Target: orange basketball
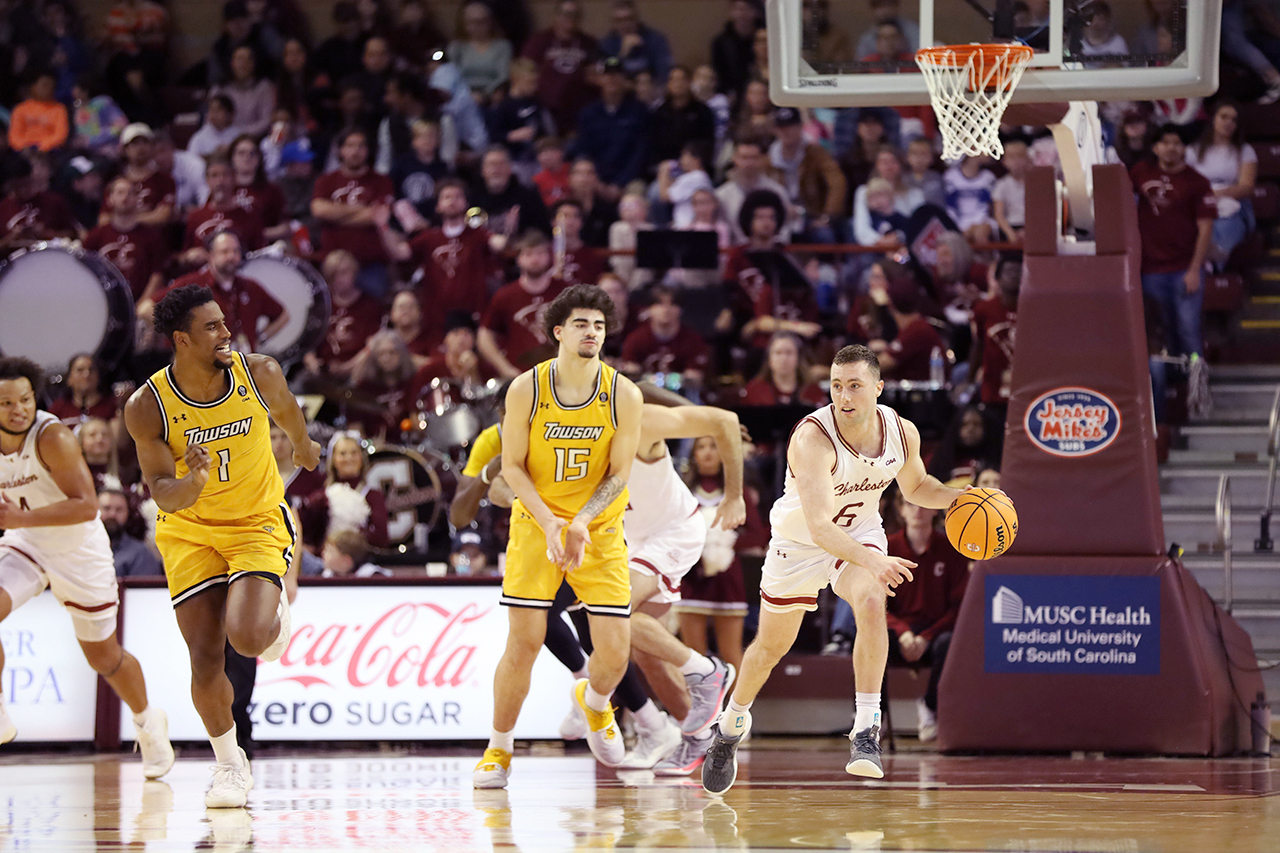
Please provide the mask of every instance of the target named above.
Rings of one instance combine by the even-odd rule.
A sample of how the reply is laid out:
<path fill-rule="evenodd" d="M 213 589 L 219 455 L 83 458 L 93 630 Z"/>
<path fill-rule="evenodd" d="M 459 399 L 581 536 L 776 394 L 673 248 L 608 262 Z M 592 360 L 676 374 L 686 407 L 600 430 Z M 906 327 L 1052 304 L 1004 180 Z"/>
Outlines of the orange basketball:
<path fill-rule="evenodd" d="M 972 560 L 987 560 L 995 558 L 1007 550 L 1016 537 L 1018 529 L 1017 514 L 1008 496 L 992 489 L 976 488 L 965 492 L 953 502 L 946 512 L 945 527 L 949 541 L 960 554 Z"/>

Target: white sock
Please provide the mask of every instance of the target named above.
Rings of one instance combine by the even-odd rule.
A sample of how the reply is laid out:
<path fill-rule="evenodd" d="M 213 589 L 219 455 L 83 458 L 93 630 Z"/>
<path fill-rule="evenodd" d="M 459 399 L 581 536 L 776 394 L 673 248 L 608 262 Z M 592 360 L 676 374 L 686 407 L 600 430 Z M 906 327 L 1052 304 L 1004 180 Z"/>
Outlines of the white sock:
<path fill-rule="evenodd" d="M 737 736 L 743 734 L 748 726 L 749 715 L 748 711 L 752 703 L 740 706 L 732 697 L 729 703 L 719 718 L 719 726 L 721 733 L 730 736 Z"/>
<path fill-rule="evenodd" d="M 487 748 L 502 750 L 509 754 L 513 753 L 514 747 L 514 735 L 513 731 L 503 732 L 493 729 L 488 744 Z"/>
<path fill-rule="evenodd" d="M 684 664 L 679 667 L 680 673 L 686 676 L 696 674 L 699 675 L 710 675 L 714 670 L 714 665 L 710 659 L 694 650 L 690 650 L 690 655 L 688 660 Z"/>
<path fill-rule="evenodd" d="M 240 765 L 242 761 L 242 755 L 236 737 L 236 728 L 234 723 L 230 730 L 219 736 L 210 737 L 210 741 L 214 751 L 217 763 L 222 764 Z"/>
<path fill-rule="evenodd" d="M 603 695 L 596 692 L 588 682 L 585 692 L 584 700 L 587 707 L 596 712 L 604 712 L 609 706 L 609 701 L 612 694 Z"/>
<path fill-rule="evenodd" d="M 133 721 L 137 727 L 145 727 L 152 715 L 152 711 L 151 706 L 148 705 L 143 711 L 132 715 Z"/>
<path fill-rule="evenodd" d="M 648 700 L 639 710 L 632 712 L 637 728 L 647 732 L 655 732 L 663 727 L 663 714 L 652 700 Z"/>
<path fill-rule="evenodd" d="M 880 724 L 881 693 L 866 693 L 858 692 L 855 694 L 856 700 L 856 707 L 853 731 L 856 733 Z"/>

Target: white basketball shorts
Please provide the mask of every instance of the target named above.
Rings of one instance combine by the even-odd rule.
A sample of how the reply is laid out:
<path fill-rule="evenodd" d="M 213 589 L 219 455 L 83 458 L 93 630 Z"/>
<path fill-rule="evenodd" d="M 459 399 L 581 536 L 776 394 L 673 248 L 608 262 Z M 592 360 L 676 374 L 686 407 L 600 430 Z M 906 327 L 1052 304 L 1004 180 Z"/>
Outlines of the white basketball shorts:
<path fill-rule="evenodd" d="M 71 616 L 76 637 L 83 642 L 101 642 L 107 640 L 117 628 L 118 590 L 110 541 L 102 524 L 95 524 L 85 538 L 64 550 L 51 551 L 32 542 L 21 529 L 7 531 L 0 539 L 0 586 L 11 598 L 14 610 L 49 588 Z"/>
<path fill-rule="evenodd" d="M 798 610 L 812 611 L 817 609 L 817 598 L 820 591 L 834 582 L 847 564 L 817 546 L 798 543 L 775 535 L 770 541 L 762 572 L 761 589 L 761 604 L 763 608 L 779 613 Z M 879 526 L 859 531 L 853 538 L 864 546 L 882 554 L 887 553 L 887 537 Z"/>
<path fill-rule="evenodd" d="M 701 558 L 707 532 L 707 523 L 700 511 L 652 536 L 637 542 L 628 541 L 629 567 L 632 571 L 658 577 L 658 590 L 646 601 L 661 604 L 672 604 L 680 600 L 680 583 L 685 575 Z M 633 605 L 645 602 L 633 602 Z"/>

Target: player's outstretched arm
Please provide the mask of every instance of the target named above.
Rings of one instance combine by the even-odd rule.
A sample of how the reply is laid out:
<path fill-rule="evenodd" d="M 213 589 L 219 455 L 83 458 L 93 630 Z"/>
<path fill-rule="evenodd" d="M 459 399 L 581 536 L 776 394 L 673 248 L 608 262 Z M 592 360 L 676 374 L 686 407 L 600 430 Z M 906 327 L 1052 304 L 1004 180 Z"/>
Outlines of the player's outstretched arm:
<path fill-rule="evenodd" d="M 837 513 L 834 481 L 831 474 L 836 460 L 834 446 L 817 424 L 806 422 L 797 427 L 788 444 L 787 452 L 788 464 L 794 476 L 806 524 L 814 543 L 830 554 L 855 566 L 866 568 L 884 587 L 887 595 L 894 596 L 893 588 L 900 583 L 914 579 L 909 569 L 916 565 L 906 560 L 876 553 L 855 540 L 835 522 L 834 518 L 845 515 L 843 511 Z"/>
<path fill-rule="evenodd" d="M 134 441 L 142 477 L 158 507 L 166 513 L 176 512 L 194 505 L 208 480 L 212 463 L 209 453 L 202 445 L 189 445 L 184 458 L 189 469 L 188 474 L 179 478 L 170 448 L 164 439 L 163 417 L 154 393 L 148 385 L 134 392 L 125 405 L 125 424 Z"/>
<path fill-rule="evenodd" d="M 670 439 L 693 438 L 709 435 L 713 437 L 723 463 L 725 483 L 725 494 L 712 525 L 728 530 L 736 528 L 745 522 L 746 514 L 743 492 L 743 454 L 741 428 L 736 414 L 727 410 L 710 406 L 687 405 L 673 408 L 647 403 L 643 406 L 641 447 Z"/>
<path fill-rule="evenodd" d="M 919 506 L 935 509 L 946 509 L 964 491 L 946 486 L 933 476 L 928 474 L 920 455 L 920 437 L 917 428 L 909 420 L 901 419 L 906 441 L 906 462 L 899 471 L 896 480 L 905 500 Z"/>
<path fill-rule="evenodd" d="M 282 370 L 276 360 L 266 355 L 252 354 L 245 357 L 248 368 L 255 384 L 268 408 L 272 421 L 287 434 L 294 448 L 293 461 L 297 466 L 313 471 L 319 463 L 321 448 L 319 444 L 308 436 L 305 417 L 294 395 L 289 389 Z"/>
<path fill-rule="evenodd" d="M 23 509 L 10 498 L 0 493 L 0 529 L 14 529 L 28 527 L 63 526 L 91 521 L 97 517 L 98 507 L 93 479 L 76 439 L 67 427 L 59 423 L 52 423 L 40 434 L 37 445 L 37 452 L 42 462 L 49 470 L 54 481 L 67 499 L 34 509 Z"/>

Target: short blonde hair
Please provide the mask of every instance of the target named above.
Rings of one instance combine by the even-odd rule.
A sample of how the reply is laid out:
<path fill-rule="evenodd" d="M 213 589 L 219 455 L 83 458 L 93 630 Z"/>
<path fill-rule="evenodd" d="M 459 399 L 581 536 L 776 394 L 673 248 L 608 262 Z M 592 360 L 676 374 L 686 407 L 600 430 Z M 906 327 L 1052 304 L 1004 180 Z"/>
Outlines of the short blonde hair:
<path fill-rule="evenodd" d="M 335 249 L 327 254 L 322 265 L 322 275 L 327 281 L 335 275 L 340 265 L 347 263 L 355 264 L 358 272 L 360 266 L 358 261 L 352 253 L 346 250 L 340 249 Z"/>

